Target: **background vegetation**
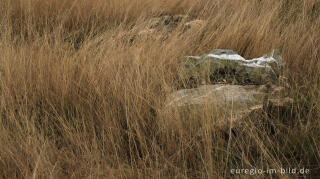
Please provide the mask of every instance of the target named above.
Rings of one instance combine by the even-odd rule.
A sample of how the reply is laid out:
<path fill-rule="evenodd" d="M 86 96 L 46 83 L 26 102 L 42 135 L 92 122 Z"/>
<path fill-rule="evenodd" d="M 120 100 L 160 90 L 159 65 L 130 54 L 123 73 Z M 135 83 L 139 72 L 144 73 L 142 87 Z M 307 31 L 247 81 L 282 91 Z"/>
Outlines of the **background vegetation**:
<path fill-rule="evenodd" d="M 320 61 L 320 2 L 316 0 L 236 0 L 162 0 L 72 0 L 68 1 L 60 0 L 0 0 L 0 174 L 0 178 L 99 178 L 109 177 L 120 178 L 230 178 L 230 168 L 310 168 L 312 177 L 319 176 L 320 138 L 320 93 Z M 295 101 L 288 114 L 283 114 L 272 122 L 274 130 L 271 136 L 266 126 L 258 127 L 263 118 L 269 120 L 269 116 L 261 115 L 252 120 L 237 134 L 220 132 L 210 121 L 218 117 L 209 112 L 200 117 L 190 112 L 190 118 L 199 121 L 199 125 L 185 127 L 179 124 L 167 128 L 160 125 L 168 120 L 179 121 L 183 120 L 181 116 L 160 112 L 167 94 L 178 89 L 178 73 L 181 57 L 188 55 L 201 55 L 217 48 L 232 49 L 247 58 L 257 57 L 276 48 L 281 50 L 283 58 L 287 65 L 286 73 L 289 84 L 287 91 Z M 207 24 L 191 35 L 181 35 L 179 28 L 165 41 L 145 40 L 130 40 L 130 30 L 152 18 L 164 15 L 187 15 L 194 19 L 204 20 Z M 291 177 L 295 175 L 275 175 L 256 175 L 256 177 Z M 115 38 L 122 34 L 127 34 L 126 38 Z M 234 177 L 249 177 L 243 174 Z"/>

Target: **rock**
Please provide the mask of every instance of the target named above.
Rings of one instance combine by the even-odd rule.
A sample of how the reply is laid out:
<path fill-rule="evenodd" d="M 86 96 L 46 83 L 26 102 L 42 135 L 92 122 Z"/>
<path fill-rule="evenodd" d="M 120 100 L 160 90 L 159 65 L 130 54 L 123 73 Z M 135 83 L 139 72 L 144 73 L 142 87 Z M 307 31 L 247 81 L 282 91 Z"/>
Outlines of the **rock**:
<path fill-rule="evenodd" d="M 258 91 L 259 88 L 253 85 L 244 86 L 236 85 L 226 85 L 219 84 L 215 85 L 204 85 L 194 89 L 186 89 L 180 90 L 171 94 L 169 98 L 171 98 L 167 104 L 168 106 L 172 105 L 180 107 L 195 104 L 199 105 L 200 104 L 215 104 L 221 106 L 231 105 L 232 101 L 234 106 L 240 105 L 241 107 L 245 107 L 249 104 L 256 105 L 256 102 L 262 100 L 265 94 Z"/>
<path fill-rule="evenodd" d="M 196 80 L 206 84 L 211 83 L 215 83 L 220 82 L 236 84 L 256 84 L 254 85 L 262 84 L 271 83 L 275 84 L 277 81 L 281 72 L 282 66 L 282 61 L 279 50 L 274 50 L 270 53 L 258 58 L 247 60 L 233 51 L 231 50 L 225 50 L 217 49 L 208 54 L 201 56 L 188 56 L 184 58 L 183 64 L 182 75 L 183 79 L 188 80 Z"/>
<path fill-rule="evenodd" d="M 214 121 L 214 125 L 223 128 L 228 128 L 231 122 L 238 125 L 243 121 L 243 119 L 253 112 L 277 107 L 286 106 L 293 102 L 291 98 L 282 98 L 281 96 L 283 88 L 280 90 L 278 86 L 272 85 L 273 86 L 265 85 L 248 85 L 244 86 L 240 85 L 216 84 L 214 85 L 203 85 L 198 88 L 190 89 L 183 89 L 170 94 L 165 104 L 165 114 L 172 113 L 170 114 L 178 113 L 183 121 L 179 121 L 185 124 L 190 120 L 200 120 L 202 119 L 196 117 L 207 113 L 212 113 L 212 118 L 216 118 L 219 120 Z M 167 124 L 174 126 L 169 120 Z M 270 94 L 274 94 L 271 97 Z M 194 119 L 194 117 L 198 118 Z"/>
<path fill-rule="evenodd" d="M 263 104 L 263 100 L 265 96 L 265 93 L 258 91 L 259 87 L 252 85 L 248 86 L 230 85 L 221 85 L 205 85 L 198 88 L 192 89 L 184 89 L 173 93 L 169 96 L 166 104 L 166 108 L 171 112 L 178 112 L 183 120 L 188 120 L 190 114 L 194 113 L 195 115 L 208 112 L 219 118 L 216 122 L 220 127 L 226 125 L 232 121 L 236 121 L 244 115 L 250 111 L 250 109 Z"/>

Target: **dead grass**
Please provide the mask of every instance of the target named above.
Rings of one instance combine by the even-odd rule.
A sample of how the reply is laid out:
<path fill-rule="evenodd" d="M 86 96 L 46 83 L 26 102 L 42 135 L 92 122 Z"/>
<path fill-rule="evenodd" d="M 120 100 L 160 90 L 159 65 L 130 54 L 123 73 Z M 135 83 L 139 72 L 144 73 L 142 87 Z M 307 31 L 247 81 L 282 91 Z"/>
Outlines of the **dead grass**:
<path fill-rule="evenodd" d="M 320 3 L 316 0 L 287 0 L 277 1 L 243 0 L 233 1 L 213 0 L 182 1 L 104 0 L 75 0 L 71 1 L 55 0 L 39 1 L 33 0 L 0 1 L 0 129 L 0 178 L 108 178 L 229 178 L 231 168 L 310 168 L 312 177 L 319 176 L 319 152 L 320 82 L 319 58 L 320 50 Z M 214 116 L 209 112 L 199 116 L 190 114 L 190 120 L 201 121 L 195 126 L 193 122 L 187 127 L 178 124 L 170 128 L 162 128 L 159 121 L 173 120 L 180 121 L 181 116 L 171 116 L 159 113 L 167 94 L 178 87 L 178 70 L 181 57 L 188 55 L 200 55 L 216 48 L 232 49 L 245 57 L 257 57 L 276 48 L 280 49 L 287 66 L 290 86 L 287 90 L 295 100 L 295 105 L 291 109 L 292 114 L 281 114 L 279 118 L 272 121 L 275 131 L 273 136 L 266 126 L 249 123 L 238 134 L 226 133 L 215 128 L 210 121 L 219 116 Z M 191 35 L 182 35 L 178 27 L 165 41 L 143 40 L 131 40 L 131 29 L 153 17 L 178 14 L 187 15 L 194 19 L 206 20 L 206 25 Z M 252 120 L 257 121 L 269 120 L 268 116 L 262 114 Z M 272 177 L 271 175 L 257 175 L 257 177 Z M 278 173 L 274 177 L 285 177 Z M 245 178 L 249 175 L 236 175 Z"/>

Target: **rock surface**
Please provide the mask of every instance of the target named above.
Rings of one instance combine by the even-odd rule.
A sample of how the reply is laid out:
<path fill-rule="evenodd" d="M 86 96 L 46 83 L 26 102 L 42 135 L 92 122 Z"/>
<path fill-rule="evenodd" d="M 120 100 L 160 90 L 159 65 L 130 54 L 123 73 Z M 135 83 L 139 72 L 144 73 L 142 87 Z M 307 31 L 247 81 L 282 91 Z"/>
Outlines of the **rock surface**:
<path fill-rule="evenodd" d="M 194 80 L 199 81 L 202 83 L 213 83 L 222 82 L 234 84 L 262 84 L 271 83 L 275 84 L 279 77 L 282 67 L 282 61 L 279 50 L 275 50 L 270 53 L 258 58 L 247 60 L 242 57 L 231 50 L 223 50 L 217 49 L 208 54 L 201 56 L 189 56 L 185 57 L 184 62 L 182 73 L 183 78 L 187 80 Z"/>
<path fill-rule="evenodd" d="M 288 105 L 292 102 L 290 98 L 281 98 L 284 88 L 279 90 L 277 86 L 259 85 L 231 85 L 218 84 L 214 85 L 204 85 L 197 88 L 180 90 L 171 94 L 167 99 L 165 108 L 171 110 L 170 112 L 177 112 L 185 117 L 191 113 L 188 113 L 192 110 L 201 113 L 205 111 L 203 110 L 214 112 L 216 116 L 220 118 L 219 120 L 220 126 L 228 124 L 231 122 L 237 122 L 255 110 L 261 110 L 273 107 L 279 107 Z"/>

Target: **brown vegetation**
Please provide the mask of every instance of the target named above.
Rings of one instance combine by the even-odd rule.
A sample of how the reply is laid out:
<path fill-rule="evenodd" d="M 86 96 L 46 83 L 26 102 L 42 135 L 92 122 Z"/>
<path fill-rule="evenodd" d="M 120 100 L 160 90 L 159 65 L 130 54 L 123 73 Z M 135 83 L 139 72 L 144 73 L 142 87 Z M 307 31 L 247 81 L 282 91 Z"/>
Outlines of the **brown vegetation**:
<path fill-rule="evenodd" d="M 316 0 L 236 0 L 175 0 L 169 1 L 145 0 L 48 0 L 44 1 L 32 0 L 1 0 L 0 6 L 0 178 L 59 178 L 63 177 L 86 178 L 112 177 L 117 178 L 190 178 L 208 178 L 229 177 L 231 168 L 310 168 L 312 176 L 319 176 L 320 144 L 320 108 L 320 69 L 320 3 Z M 226 134 L 216 129 L 210 122 L 215 117 L 210 111 L 200 116 L 188 116 L 199 124 L 185 128 L 178 124 L 169 129 L 161 127 L 160 123 L 169 119 L 179 121 L 179 115 L 173 116 L 160 113 L 167 94 L 177 89 L 179 78 L 178 71 L 181 58 L 186 55 L 201 55 L 217 48 L 232 49 L 247 58 L 259 57 L 275 48 L 279 48 L 287 65 L 286 73 L 289 83 L 288 92 L 295 102 L 290 110 L 292 114 L 282 114 L 272 121 L 274 131 L 271 136 L 267 127 L 257 127 L 256 121 L 269 120 L 270 116 L 260 115 L 254 118 L 254 125 L 249 121 L 246 127 L 236 134 Z M 192 33 L 181 33 L 182 27 L 175 27 L 168 38 L 161 40 L 148 39 L 138 40 L 131 31 L 152 18 L 165 16 L 186 15 L 193 20 L 204 20 L 205 24 Z M 257 175 L 262 178 L 272 175 Z"/>

